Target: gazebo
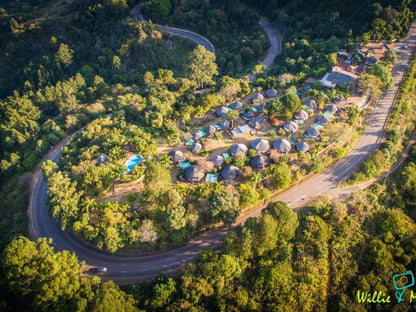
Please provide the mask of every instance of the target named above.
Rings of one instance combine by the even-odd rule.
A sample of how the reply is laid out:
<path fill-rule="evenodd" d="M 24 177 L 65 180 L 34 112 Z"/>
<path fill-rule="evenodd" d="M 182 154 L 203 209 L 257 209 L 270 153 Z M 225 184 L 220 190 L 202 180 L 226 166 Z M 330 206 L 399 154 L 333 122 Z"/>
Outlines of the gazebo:
<path fill-rule="evenodd" d="M 233 165 L 228 165 L 224 167 L 224 168 L 220 173 L 223 179 L 226 180 L 235 180 L 239 174 L 240 170 L 239 168 Z"/>
<path fill-rule="evenodd" d="M 273 148 L 277 150 L 281 153 L 286 153 L 290 152 L 291 148 L 291 144 L 288 140 L 284 139 L 279 139 L 273 142 Z"/>
<path fill-rule="evenodd" d="M 223 120 L 219 122 L 220 127 L 224 129 L 226 129 L 230 128 L 230 122 L 227 120 Z"/>
<path fill-rule="evenodd" d="M 193 143 L 191 147 L 191 151 L 196 152 L 200 151 L 202 149 L 202 145 L 199 143 Z"/>
<path fill-rule="evenodd" d="M 224 106 L 219 106 L 221 107 L 218 107 L 215 111 L 216 114 L 220 117 L 226 116 L 228 113 L 228 108 Z"/>
<path fill-rule="evenodd" d="M 313 128 L 310 128 L 306 131 L 308 136 L 311 138 L 317 138 L 320 134 L 319 130 L 315 128 L 311 127 Z"/>
<path fill-rule="evenodd" d="M 255 103 L 263 101 L 264 99 L 263 95 L 260 93 L 255 93 L 252 97 L 252 99 L 251 99 L 253 103 Z"/>
<path fill-rule="evenodd" d="M 318 108 L 318 106 L 315 100 L 311 99 L 307 99 L 305 102 L 306 107 L 310 109 L 314 110 Z"/>
<path fill-rule="evenodd" d="M 249 125 L 255 129 L 259 129 L 261 126 L 262 125 L 266 122 L 265 118 L 261 115 L 258 115 L 256 118 L 252 119 L 249 123 Z"/>
<path fill-rule="evenodd" d="M 237 111 L 242 109 L 243 108 L 243 104 L 239 101 L 236 101 L 232 103 L 228 106 L 233 110 L 237 110 Z"/>
<path fill-rule="evenodd" d="M 186 159 L 185 158 L 183 152 L 179 150 L 173 150 L 168 153 L 173 163 L 179 163 Z"/>
<path fill-rule="evenodd" d="M 96 159 L 97 164 L 106 164 L 108 161 L 108 156 L 105 154 L 103 153 L 99 155 Z"/>
<path fill-rule="evenodd" d="M 322 115 L 323 116 L 319 116 L 318 115 L 317 120 L 320 124 L 325 125 L 329 122 L 329 120 L 326 116 Z"/>
<path fill-rule="evenodd" d="M 272 88 L 270 89 L 268 89 L 265 94 L 267 95 L 265 96 L 269 98 L 272 97 L 276 97 L 277 95 L 278 94 L 276 89 Z"/>
<path fill-rule="evenodd" d="M 270 162 L 269 158 L 263 155 L 256 155 L 251 161 L 250 163 L 253 169 L 258 170 L 264 170 L 270 163 Z"/>
<path fill-rule="evenodd" d="M 208 125 L 205 129 L 205 130 L 208 134 L 212 134 L 216 132 L 217 130 L 214 125 L 210 124 L 212 125 Z"/>
<path fill-rule="evenodd" d="M 194 141 L 196 141 L 202 138 L 204 136 L 201 134 L 202 133 L 198 131 L 194 133 L 192 137 Z"/>
<path fill-rule="evenodd" d="M 185 178 L 190 182 L 198 182 L 202 181 L 205 175 L 205 172 L 201 167 L 194 165 L 192 166 L 191 166 L 185 170 Z"/>
<path fill-rule="evenodd" d="M 305 152 L 309 151 L 309 145 L 307 143 L 303 142 L 298 142 L 296 145 L 296 150 L 300 152 Z"/>
<path fill-rule="evenodd" d="M 242 117 L 243 119 L 248 121 L 254 118 L 255 116 L 254 112 L 251 109 L 250 111 L 244 112 L 242 115 Z"/>
<path fill-rule="evenodd" d="M 246 145 L 241 143 L 239 144 L 233 144 L 230 149 L 230 152 L 232 156 L 237 157 L 243 157 L 247 155 L 248 149 Z"/>
<path fill-rule="evenodd" d="M 291 121 L 289 121 L 285 123 L 284 122 L 283 129 L 286 131 L 293 133 L 297 132 L 298 128 L 298 126 L 295 122 Z"/>
<path fill-rule="evenodd" d="M 214 165 L 218 167 L 219 166 L 220 166 L 224 163 L 224 159 L 223 156 L 219 155 L 214 156 L 212 159 L 212 163 L 213 161 Z"/>
<path fill-rule="evenodd" d="M 270 148 L 270 144 L 269 141 L 266 140 L 261 138 L 260 138 L 253 140 L 251 143 L 251 147 L 259 153 L 263 153 L 267 152 Z"/>
<path fill-rule="evenodd" d="M 342 94 L 340 95 L 336 98 L 333 100 L 336 102 L 341 103 L 345 101 L 346 100 L 344 96 Z"/>
<path fill-rule="evenodd" d="M 329 104 L 326 109 L 331 113 L 336 113 L 338 110 L 337 106 L 333 104 Z"/>
<path fill-rule="evenodd" d="M 304 110 L 302 108 L 299 112 L 295 113 L 294 118 L 300 120 L 304 120 L 304 121 L 308 119 L 309 117 L 308 113 Z"/>

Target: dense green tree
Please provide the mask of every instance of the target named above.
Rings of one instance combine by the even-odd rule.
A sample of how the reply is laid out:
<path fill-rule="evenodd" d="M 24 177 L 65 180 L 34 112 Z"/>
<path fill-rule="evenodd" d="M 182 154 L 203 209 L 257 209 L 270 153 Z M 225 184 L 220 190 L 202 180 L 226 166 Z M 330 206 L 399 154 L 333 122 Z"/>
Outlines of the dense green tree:
<path fill-rule="evenodd" d="M 292 116 L 292 114 L 300 110 L 301 106 L 301 103 L 299 97 L 292 90 L 288 90 L 285 94 L 280 100 L 282 104 L 282 113 L 285 117 L 286 119 L 290 119 Z"/>
<path fill-rule="evenodd" d="M 210 206 L 209 210 L 211 217 L 215 220 L 219 219 L 226 224 L 232 224 L 236 219 L 239 213 L 238 200 L 236 196 L 224 190 L 218 193 L 213 195 L 210 202 Z"/>
<path fill-rule="evenodd" d="M 11 152 L 17 150 L 20 146 L 25 145 L 28 147 L 33 143 L 40 129 L 38 122 L 40 118 L 41 114 L 40 110 L 34 105 L 30 99 L 26 96 L 21 97 L 16 92 L 15 96 L 8 97 L 5 101 L 0 101 L 0 133 L 2 142 L 2 146 L 0 149 L 2 158 L 5 152 Z"/>
<path fill-rule="evenodd" d="M 186 221 L 185 217 L 186 211 L 184 207 L 182 205 L 169 209 L 167 218 L 167 222 L 170 228 L 175 229 L 173 230 L 178 230 L 186 226 Z"/>
<path fill-rule="evenodd" d="M 155 279 L 155 283 L 153 287 L 153 299 L 151 304 L 153 308 L 159 308 L 167 304 L 172 301 L 173 296 L 176 291 L 176 281 L 171 278 L 166 277 L 165 275 L 161 273 Z"/>
<path fill-rule="evenodd" d="M 243 183 L 245 184 L 241 184 L 238 190 L 238 192 L 240 196 L 240 204 L 242 208 L 246 208 L 251 207 L 257 204 L 260 196 L 256 189 L 252 187 L 251 183 Z"/>
<path fill-rule="evenodd" d="M 76 307 L 78 296 L 82 293 L 80 279 L 82 268 L 78 265 L 76 256 L 66 251 L 54 253 L 49 241 L 42 239 L 35 243 L 23 237 L 19 237 L 11 242 L 4 251 L 3 256 L 3 269 L 7 272 L 6 277 L 9 286 L 12 292 L 21 296 L 34 295 L 34 305 L 41 310 L 54 310 L 69 311 Z"/>
<path fill-rule="evenodd" d="M 265 212 L 273 216 L 273 217 L 278 223 L 278 229 L 276 233 L 277 237 L 278 237 L 278 241 L 290 241 L 295 235 L 296 230 L 299 224 L 296 212 L 293 211 L 286 203 L 282 202 L 272 202 L 266 207 Z"/>
<path fill-rule="evenodd" d="M 171 184 L 171 178 L 169 170 L 162 165 L 158 162 L 151 162 L 147 167 L 145 171 L 145 177 L 144 179 L 145 189 L 149 196 L 153 197 L 154 196 L 166 192 L 170 188 Z"/>
<path fill-rule="evenodd" d="M 69 66 L 73 61 L 73 58 L 74 50 L 71 49 L 67 44 L 61 43 L 58 50 L 55 54 L 55 60 L 57 64 L 61 64 L 65 67 Z"/>
<path fill-rule="evenodd" d="M 192 81 L 194 81 L 196 85 L 202 88 L 204 87 L 204 84 L 212 84 L 214 76 L 218 75 L 217 66 L 215 62 L 215 54 L 206 50 L 203 46 L 198 45 L 192 52 L 189 57 L 187 66 L 188 78 Z"/>
<path fill-rule="evenodd" d="M 386 64 L 387 66 L 391 65 L 395 65 L 397 62 L 397 57 L 394 51 L 390 49 L 384 52 L 382 59 Z"/>
<path fill-rule="evenodd" d="M 48 186 L 48 197 L 47 206 L 53 216 L 60 220 L 62 229 L 65 229 L 67 225 L 73 222 L 76 218 L 79 212 L 78 204 L 79 205 L 81 193 L 76 190 L 76 183 L 71 181 L 66 175 L 59 171 L 57 172 L 52 172 L 47 178 Z M 51 171 L 45 168 L 44 175 L 45 175 Z"/>
<path fill-rule="evenodd" d="M 172 9 L 172 7 L 171 0 L 151 0 L 146 3 L 147 8 L 150 10 L 149 14 L 153 14 L 159 17 L 167 17 L 170 13 Z"/>
<path fill-rule="evenodd" d="M 386 67 L 380 64 L 374 64 L 369 70 L 369 74 L 371 74 L 379 78 L 380 78 L 383 83 L 382 89 L 383 91 L 387 91 L 393 89 L 394 85 L 394 82 L 392 74 L 390 70 Z"/>
<path fill-rule="evenodd" d="M 238 111 L 232 110 L 227 114 L 227 117 L 230 121 L 231 123 L 231 127 L 234 127 L 234 122 L 239 116 L 239 115 Z"/>
<path fill-rule="evenodd" d="M 122 291 L 120 289 L 114 282 L 110 281 L 100 285 L 99 289 L 98 289 L 91 305 L 91 310 L 94 311 L 113 312 L 120 311 L 133 312 L 138 310 L 135 306 L 135 302 L 133 298 Z"/>
<path fill-rule="evenodd" d="M 365 94 L 367 94 L 373 98 L 376 99 L 381 95 L 382 91 L 383 83 L 380 78 L 370 74 L 366 73 L 362 74 L 358 83 L 359 86 Z"/>
<path fill-rule="evenodd" d="M 87 195 L 96 196 L 100 195 L 105 191 L 112 185 L 114 177 L 115 177 L 113 172 L 110 167 L 102 164 L 97 166 L 92 164 L 86 169 L 81 181 L 81 185 L 80 185 Z"/>
<path fill-rule="evenodd" d="M 269 167 L 269 171 L 271 174 L 271 180 L 275 188 L 282 189 L 286 188 L 291 182 L 292 180 L 291 176 L 291 172 L 289 168 L 286 164 L 282 163 L 281 163 L 277 165 L 273 164 Z"/>

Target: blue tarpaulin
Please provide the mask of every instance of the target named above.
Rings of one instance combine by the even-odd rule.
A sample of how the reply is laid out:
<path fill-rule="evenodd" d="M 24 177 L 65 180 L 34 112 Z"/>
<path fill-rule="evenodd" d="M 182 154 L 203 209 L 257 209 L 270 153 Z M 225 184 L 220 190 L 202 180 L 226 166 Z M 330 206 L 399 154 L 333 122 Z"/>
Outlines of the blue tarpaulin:
<path fill-rule="evenodd" d="M 184 170 L 185 170 L 191 166 L 191 164 L 186 160 L 184 161 L 183 161 L 179 163 L 179 167 Z"/>
<path fill-rule="evenodd" d="M 333 116 L 329 111 L 325 111 L 323 114 L 324 116 L 328 118 L 328 119 L 333 117 Z"/>
<path fill-rule="evenodd" d="M 207 173 L 206 178 L 205 182 L 206 180 L 206 182 L 215 183 L 217 180 L 218 176 L 217 174 Z"/>
<path fill-rule="evenodd" d="M 319 130 L 323 128 L 324 126 L 320 123 L 318 122 L 314 124 L 313 127 Z"/>

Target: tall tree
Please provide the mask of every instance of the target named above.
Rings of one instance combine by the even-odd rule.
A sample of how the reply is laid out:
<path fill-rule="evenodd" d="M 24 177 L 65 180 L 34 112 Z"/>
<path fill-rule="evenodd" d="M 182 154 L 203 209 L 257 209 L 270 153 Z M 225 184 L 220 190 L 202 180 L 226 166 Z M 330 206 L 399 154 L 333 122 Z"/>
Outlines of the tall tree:
<path fill-rule="evenodd" d="M 55 54 L 55 60 L 57 64 L 61 64 L 65 67 L 69 66 L 72 63 L 73 59 L 74 50 L 71 49 L 67 44 L 61 43 L 58 50 Z"/>
<path fill-rule="evenodd" d="M 391 72 L 390 69 L 380 64 L 374 64 L 370 69 L 368 73 L 380 78 L 383 83 L 382 90 L 386 91 L 390 90 L 394 88 L 394 80 Z"/>
<path fill-rule="evenodd" d="M 214 76 L 218 75 L 217 65 L 215 62 L 215 54 L 206 50 L 203 46 L 199 45 L 192 51 L 189 57 L 187 68 L 188 78 L 193 81 L 202 88 L 204 87 L 204 84 L 212 84 Z"/>
<path fill-rule="evenodd" d="M 209 211 L 213 219 L 220 219 L 226 224 L 230 224 L 234 222 L 239 214 L 239 210 L 237 197 L 224 190 L 217 194 L 213 195 L 210 205 Z"/>
<path fill-rule="evenodd" d="M 75 220 L 79 212 L 79 205 L 81 194 L 76 189 L 76 182 L 72 182 L 67 175 L 59 171 L 57 172 L 52 172 L 47 178 L 48 185 L 49 187 L 47 192 L 48 194 L 48 200 L 47 207 L 51 212 L 54 217 L 60 219 L 62 229 L 65 229 L 67 225 Z"/>
<path fill-rule="evenodd" d="M 170 187 L 171 183 L 171 179 L 170 172 L 168 169 L 158 162 L 153 162 L 148 165 L 145 171 L 145 177 L 144 179 L 145 189 L 147 193 L 151 198 L 167 191 Z"/>

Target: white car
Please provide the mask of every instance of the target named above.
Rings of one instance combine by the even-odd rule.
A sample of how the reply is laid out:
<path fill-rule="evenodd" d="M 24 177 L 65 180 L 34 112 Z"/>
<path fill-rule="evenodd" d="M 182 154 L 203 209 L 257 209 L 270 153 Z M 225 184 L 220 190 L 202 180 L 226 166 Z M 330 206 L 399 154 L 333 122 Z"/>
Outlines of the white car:
<path fill-rule="evenodd" d="M 92 267 L 94 268 L 90 268 L 89 271 L 93 273 L 106 273 L 108 269 L 109 268 L 103 267 Z"/>

